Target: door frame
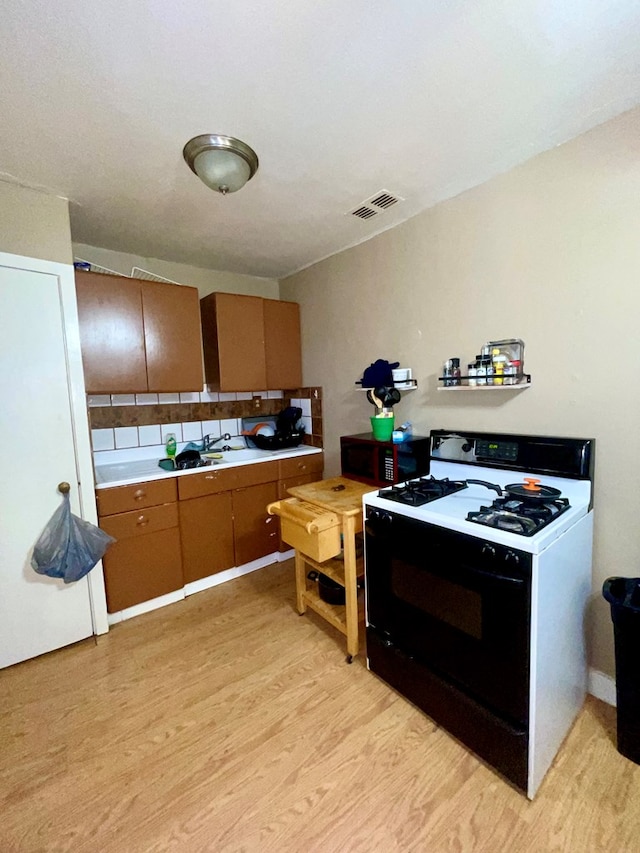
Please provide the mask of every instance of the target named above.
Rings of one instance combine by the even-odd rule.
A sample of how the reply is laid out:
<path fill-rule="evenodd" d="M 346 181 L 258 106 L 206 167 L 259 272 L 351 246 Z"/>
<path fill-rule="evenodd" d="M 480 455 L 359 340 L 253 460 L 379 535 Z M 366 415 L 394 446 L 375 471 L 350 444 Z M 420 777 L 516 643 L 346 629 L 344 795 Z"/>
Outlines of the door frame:
<path fill-rule="evenodd" d="M 98 521 L 88 415 L 80 342 L 80 338 L 73 265 L 7 253 L 0 251 L 0 266 L 8 268 L 52 275 L 57 277 L 64 333 L 64 345 L 67 370 L 67 380 L 77 479 L 77 484 L 72 484 L 70 495 L 72 511 L 95 526 Z M 109 629 L 102 562 L 100 561 L 87 575 L 92 624 L 94 635 L 107 633 Z"/>

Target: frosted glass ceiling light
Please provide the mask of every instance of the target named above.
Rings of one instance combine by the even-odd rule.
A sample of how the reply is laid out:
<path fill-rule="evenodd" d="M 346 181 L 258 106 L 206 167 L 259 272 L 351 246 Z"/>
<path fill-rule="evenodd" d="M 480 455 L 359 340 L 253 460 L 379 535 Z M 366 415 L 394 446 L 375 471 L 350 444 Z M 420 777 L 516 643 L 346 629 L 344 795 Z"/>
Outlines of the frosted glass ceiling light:
<path fill-rule="evenodd" d="M 184 159 L 195 174 L 210 188 L 224 195 L 235 192 L 243 187 L 247 181 L 251 179 L 258 169 L 259 162 L 256 153 L 247 145 L 239 139 L 222 135 L 204 134 L 191 139 L 185 146 L 183 150 Z"/>

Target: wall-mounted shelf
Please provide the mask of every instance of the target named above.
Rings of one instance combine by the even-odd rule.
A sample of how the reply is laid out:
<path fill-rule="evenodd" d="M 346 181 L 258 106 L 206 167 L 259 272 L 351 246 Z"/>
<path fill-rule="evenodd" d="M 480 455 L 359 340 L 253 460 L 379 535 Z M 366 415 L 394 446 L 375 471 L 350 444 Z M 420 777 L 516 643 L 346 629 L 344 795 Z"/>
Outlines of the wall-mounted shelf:
<path fill-rule="evenodd" d="M 531 385 L 531 375 L 524 373 L 516 384 L 503 384 L 471 385 L 458 384 L 460 385 L 441 386 L 436 389 L 439 391 L 466 391 L 470 392 L 479 391 L 512 391 L 528 389 Z M 438 377 L 439 382 L 451 381 L 451 377 Z M 461 376 L 458 380 L 462 383 L 469 380 L 469 376 Z"/>
<path fill-rule="evenodd" d="M 405 382 L 395 383 L 384 387 L 394 387 L 400 391 L 409 391 L 417 389 L 417 380 L 413 379 Z M 375 390 L 374 387 L 364 387 L 356 383 L 356 390 L 367 391 L 371 390 L 371 391 Z"/>

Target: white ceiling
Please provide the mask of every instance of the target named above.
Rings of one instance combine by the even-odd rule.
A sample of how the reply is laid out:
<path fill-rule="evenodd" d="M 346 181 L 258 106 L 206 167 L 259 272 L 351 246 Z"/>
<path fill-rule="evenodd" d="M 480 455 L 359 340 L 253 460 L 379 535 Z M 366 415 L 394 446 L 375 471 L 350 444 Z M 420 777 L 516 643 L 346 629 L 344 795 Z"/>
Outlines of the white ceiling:
<path fill-rule="evenodd" d="M 73 239 L 82 243 L 211 268 L 279 278 L 393 226 L 441 200 L 453 196 L 640 103 L 640 4 L 635 0 L 333 0 L 187 0 L 183 4 L 163 0 L 91 2 L 79 0 L 3 0 L 0 63 L 0 177 L 70 198 Z M 260 159 L 259 173 L 239 192 L 224 198 L 203 186 L 182 160 L 182 148 L 188 139 L 203 132 L 236 135 L 254 148 Z M 367 222 L 346 214 L 383 188 L 404 201 Z"/>

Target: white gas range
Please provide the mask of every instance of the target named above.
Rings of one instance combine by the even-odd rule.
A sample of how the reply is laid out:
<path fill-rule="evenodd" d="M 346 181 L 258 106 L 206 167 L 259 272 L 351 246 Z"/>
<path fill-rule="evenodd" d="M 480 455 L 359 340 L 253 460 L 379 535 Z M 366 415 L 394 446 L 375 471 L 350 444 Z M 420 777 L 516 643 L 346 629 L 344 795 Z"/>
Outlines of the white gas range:
<path fill-rule="evenodd" d="M 430 476 L 365 495 L 365 560 L 367 611 L 367 650 L 369 667 L 532 797 L 580 708 L 585 694 L 587 673 L 584 634 L 585 609 L 591 588 L 593 440 L 434 430 L 431 434 Z"/>
<path fill-rule="evenodd" d="M 483 525 L 468 519 L 469 513 L 476 512 L 492 503 L 497 496 L 496 492 L 476 483 L 471 483 L 461 490 L 420 505 L 399 501 L 391 502 L 389 496 L 393 492 L 391 487 L 366 496 L 366 505 L 402 513 L 411 518 L 428 523 L 439 525 L 473 536 L 479 536 L 487 541 L 509 545 L 538 555 L 589 511 L 591 499 L 591 481 L 549 476 L 527 472 L 518 473 L 475 465 L 472 470 L 468 464 L 431 459 L 430 476 L 438 480 L 465 481 L 469 478 L 486 481 L 504 489 L 509 485 L 524 482 L 525 477 L 538 480 L 545 485 L 558 490 L 569 503 L 569 507 L 542 528 L 529 535 L 524 535 L 513 530 Z M 403 490 L 402 485 L 395 490 Z"/>

